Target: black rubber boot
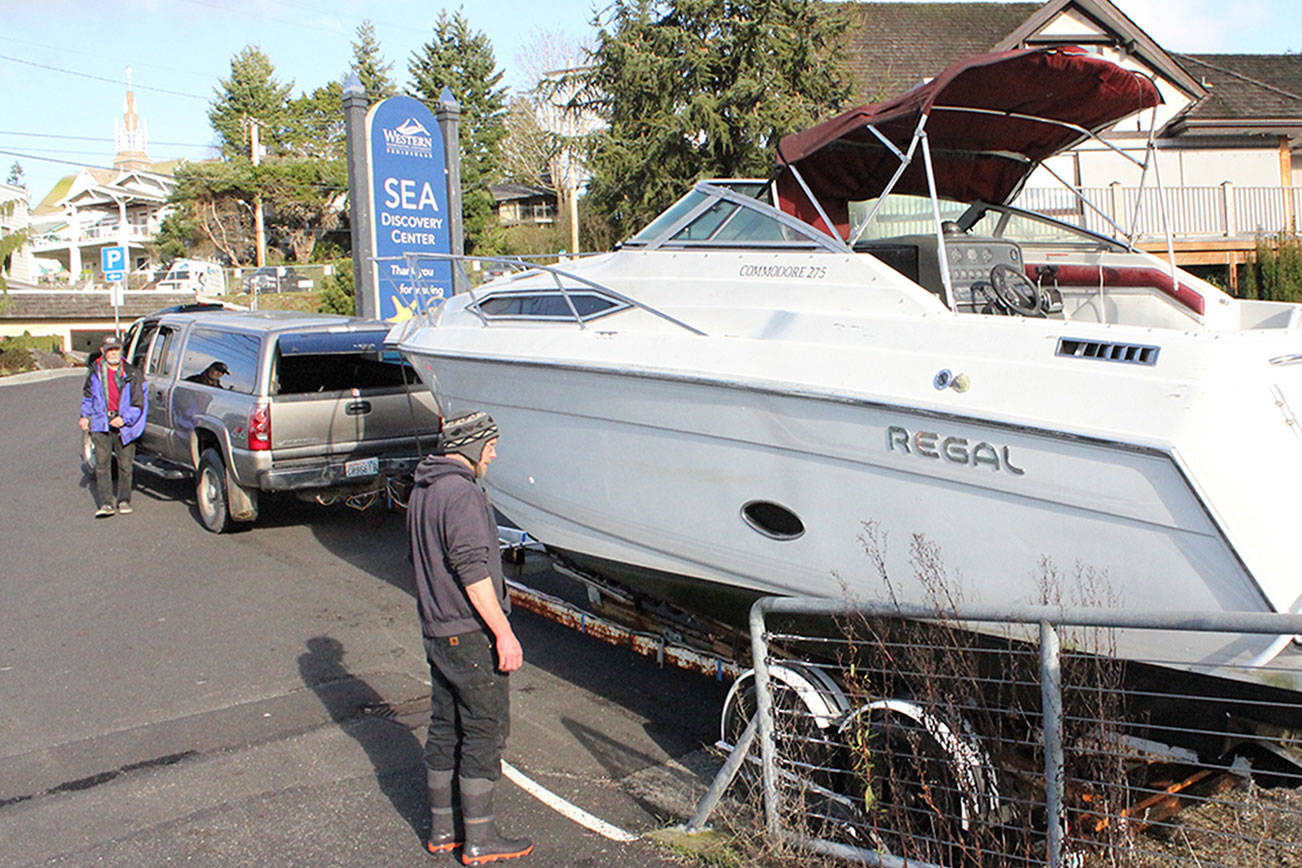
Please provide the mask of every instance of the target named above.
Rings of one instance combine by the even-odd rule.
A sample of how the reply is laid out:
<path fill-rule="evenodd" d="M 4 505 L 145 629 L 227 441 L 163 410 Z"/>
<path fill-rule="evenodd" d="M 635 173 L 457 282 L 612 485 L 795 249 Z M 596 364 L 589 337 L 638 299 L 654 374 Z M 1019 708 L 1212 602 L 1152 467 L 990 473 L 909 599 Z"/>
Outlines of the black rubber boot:
<path fill-rule="evenodd" d="M 454 770 L 442 770 L 438 771 L 427 768 L 427 789 L 430 809 L 431 827 L 426 849 L 433 853 L 449 852 L 461 845 L 462 837 L 457 833 L 460 822 L 453 791 Z"/>
<path fill-rule="evenodd" d="M 463 865 L 475 865 L 527 856 L 533 849 L 533 842 L 528 839 L 511 839 L 503 837 L 496 829 L 493 812 L 493 780 L 472 778 L 459 778 L 461 802 L 465 827 L 465 842 L 461 855 Z"/>

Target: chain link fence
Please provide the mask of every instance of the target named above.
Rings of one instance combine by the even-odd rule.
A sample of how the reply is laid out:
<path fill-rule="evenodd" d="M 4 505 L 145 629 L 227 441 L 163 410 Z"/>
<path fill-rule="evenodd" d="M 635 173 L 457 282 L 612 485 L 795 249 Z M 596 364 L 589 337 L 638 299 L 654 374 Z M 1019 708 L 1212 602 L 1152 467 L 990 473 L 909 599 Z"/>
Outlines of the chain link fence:
<path fill-rule="evenodd" d="M 701 829 L 739 768 L 748 763 L 759 768 L 769 837 L 807 850 L 871 864 L 969 866 L 1302 866 L 1302 651 L 1292 639 L 1302 632 L 1302 614 L 1160 613 L 1143 616 L 1121 610 L 1038 607 L 998 611 L 963 606 L 943 613 L 925 606 L 847 605 L 823 600 L 764 598 L 751 610 L 754 673 L 736 682 L 725 709 L 724 740 L 735 748 L 688 828 Z M 1121 632 L 1147 632 L 1173 647 L 1198 634 L 1270 638 L 1277 653 L 1269 663 L 1221 663 L 1207 672 L 1162 658 L 1122 659 L 1112 653 Z"/>

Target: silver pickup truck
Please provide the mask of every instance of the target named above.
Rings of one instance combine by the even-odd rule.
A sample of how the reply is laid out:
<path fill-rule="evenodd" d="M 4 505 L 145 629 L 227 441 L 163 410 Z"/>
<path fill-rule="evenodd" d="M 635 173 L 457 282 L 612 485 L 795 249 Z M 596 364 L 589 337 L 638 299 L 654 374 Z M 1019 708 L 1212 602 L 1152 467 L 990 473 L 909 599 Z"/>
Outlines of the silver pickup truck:
<path fill-rule="evenodd" d="M 182 310 L 149 316 L 133 323 L 125 339 L 126 357 L 145 374 L 149 404 L 146 428 L 137 446 L 137 468 L 171 478 L 194 478 L 198 511 L 205 528 L 217 533 L 256 519 L 260 492 L 290 492 L 323 502 L 383 489 L 389 481 L 410 476 L 423 454 L 432 449 L 441 423 L 432 397 L 403 359 L 383 349 L 386 323 L 339 316 L 274 311 Z"/>

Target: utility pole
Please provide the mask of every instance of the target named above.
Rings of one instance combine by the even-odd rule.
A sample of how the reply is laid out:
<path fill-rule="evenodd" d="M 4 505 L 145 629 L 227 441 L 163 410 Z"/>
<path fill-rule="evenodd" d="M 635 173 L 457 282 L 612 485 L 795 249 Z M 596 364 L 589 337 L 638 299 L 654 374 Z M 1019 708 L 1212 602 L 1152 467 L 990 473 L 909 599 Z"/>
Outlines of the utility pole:
<path fill-rule="evenodd" d="M 255 260 L 258 267 L 265 266 L 265 237 L 262 198 L 260 192 L 255 192 L 254 201 L 254 216 L 256 236 L 255 245 Z M 259 121 L 254 118 L 247 118 L 250 128 L 251 163 L 255 167 L 260 166 Z"/>

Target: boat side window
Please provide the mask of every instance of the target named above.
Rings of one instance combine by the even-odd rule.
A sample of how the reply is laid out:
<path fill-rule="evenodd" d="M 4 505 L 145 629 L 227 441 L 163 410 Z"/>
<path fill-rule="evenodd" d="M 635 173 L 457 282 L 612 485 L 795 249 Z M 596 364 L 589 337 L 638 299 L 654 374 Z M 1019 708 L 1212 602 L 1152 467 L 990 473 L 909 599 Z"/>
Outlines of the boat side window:
<path fill-rule="evenodd" d="M 555 291 L 511 293 L 486 297 L 478 302 L 477 307 L 484 316 L 490 319 L 536 319 L 574 322 L 576 312 L 581 320 L 586 321 L 602 315 L 626 308 L 626 304 L 590 290 L 572 290 L 568 291 L 568 302 L 564 295 Z"/>
<path fill-rule="evenodd" d="M 935 233 L 936 229 L 932 203 L 928 197 L 900 194 L 891 194 L 884 201 L 871 222 L 859 236 L 859 240 L 865 241 Z M 877 198 L 851 202 L 849 208 L 851 225 L 856 233 L 878 202 Z M 958 220 L 968 209 L 967 203 L 943 200 L 938 202 L 941 221 Z"/>
<path fill-rule="evenodd" d="M 971 235 L 1001 238 L 1023 244 L 1039 244 L 1080 246 L 1096 249 L 1113 247 L 1123 249 L 1120 245 L 1069 224 L 1010 209 L 987 207 L 969 229 Z"/>

